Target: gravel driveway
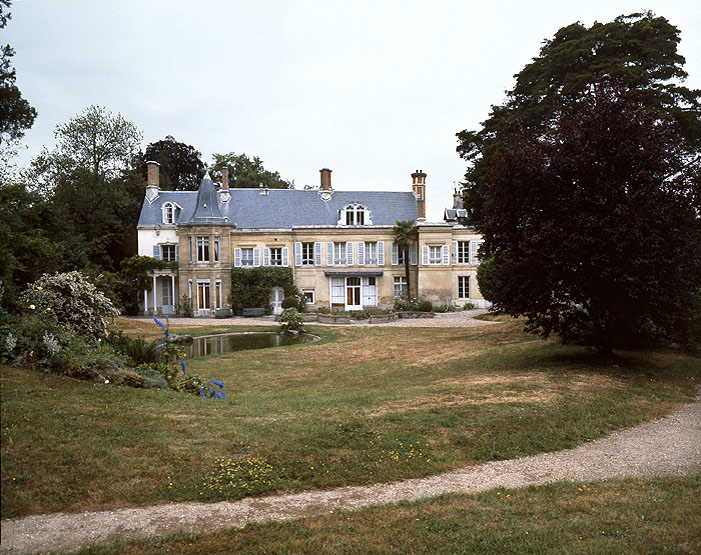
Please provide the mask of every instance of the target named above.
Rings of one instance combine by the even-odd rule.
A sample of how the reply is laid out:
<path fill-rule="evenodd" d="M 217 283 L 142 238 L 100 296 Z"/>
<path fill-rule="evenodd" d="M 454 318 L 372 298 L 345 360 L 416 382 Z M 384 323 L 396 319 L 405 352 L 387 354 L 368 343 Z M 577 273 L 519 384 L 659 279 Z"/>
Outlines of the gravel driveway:
<path fill-rule="evenodd" d="M 195 532 L 244 526 L 248 523 L 289 519 L 322 514 L 341 509 L 352 510 L 368 506 L 423 498 L 448 493 L 474 493 L 497 487 L 515 488 L 546 483 L 555 480 L 574 479 L 583 481 L 631 476 L 681 475 L 701 473 L 701 398 L 671 416 L 653 421 L 568 450 L 517 459 L 482 464 L 431 477 L 389 484 L 350 487 L 207 504 L 193 502 L 74 514 L 50 514 L 3 521 L 0 553 L 33 553 L 48 550 L 75 550 L 92 544 L 149 536 L 161 536 L 178 532 Z"/>

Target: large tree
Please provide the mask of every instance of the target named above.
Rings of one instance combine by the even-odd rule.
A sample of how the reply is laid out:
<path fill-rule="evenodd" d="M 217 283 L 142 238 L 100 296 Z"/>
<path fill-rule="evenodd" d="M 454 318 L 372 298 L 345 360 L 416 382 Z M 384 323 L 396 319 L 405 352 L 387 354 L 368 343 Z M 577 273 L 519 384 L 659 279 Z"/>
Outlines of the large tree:
<path fill-rule="evenodd" d="M 585 319 L 595 328 L 597 346 L 602 353 L 610 353 L 615 337 L 636 324 L 650 323 L 676 336 L 682 335 L 690 319 L 695 295 L 701 285 L 701 226 L 698 212 L 691 204 L 701 171 L 699 155 L 691 150 L 673 121 L 651 113 L 642 94 L 617 82 L 593 86 L 581 101 L 569 100 L 537 130 L 515 123 L 504 134 L 487 174 L 485 211 L 480 224 L 490 256 L 487 263 L 489 282 L 479 284 L 496 308 L 527 317 L 530 331 L 542 333 L 564 332 L 573 321 Z"/>
<path fill-rule="evenodd" d="M 507 93 L 506 102 L 493 107 L 489 116 L 476 131 L 465 130 L 458 133 L 458 153 L 471 164 L 465 176 L 464 202 L 471 223 L 479 227 L 485 203 L 487 170 L 492 165 L 505 131 L 515 120 L 528 130 L 541 130 L 563 101 L 573 105 L 582 100 L 591 86 L 605 78 L 622 78 L 631 87 L 640 91 L 643 105 L 663 118 L 676 122 L 689 150 L 698 149 L 701 144 L 701 91 L 689 89 L 680 85 L 687 75 L 683 68 L 685 60 L 677 51 L 681 32 L 664 17 L 657 17 L 650 11 L 618 17 L 610 23 L 595 22 L 590 28 L 577 22 L 562 28 L 552 38 L 545 41 L 538 56 L 517 75 L 515 87 Z"/>
<path fill-rule="evenodd" d="M 23 135 L 25 130 L 31 127 L 36 117 L 36 111 L 22 96 L 20 91 L 16 85 L 16 71 L 12 66 L 11 59 L 14 55 L 14 50 L 10 45 L 0 46 L 0 142 L 20 139 Z M 11 4 L 11 0 L 0 0 L 0 29 L 5 27 L 11 16 L 8 10 Z"/>
<path fill-rule="evenodd" d="M 259 157 L 255 156 L 251 159 L 245 154 L 238 154 L 232 152 L 225 154 L 213 154 L 214 164 L 211 169 L 216 178 L 223 168 L 228 168 L 230 172 L 230 186 L 234 188 L 257 188 L 261 186 L 276 189 L 286 189 L 293 188 L 293 184 L 289 181 L 286 181 L 281 178 L 279 172 L 274 172 L 267 170 L 263 167 L 263 162 Z"/>
<path fill-rule="evenodd" d="M 142 172 L 144 177 L 146 176 L 146 161 L 157 161 L 160 165 L 160 188 L 166 190 L 197 190 L 201 179 L 203 175 L 204 165 L 201 159 L 201 153 L 192 146 L 175 140 L 173 136 L 167 135 L 165 139 L 148 145 L 143 156 Z"/>

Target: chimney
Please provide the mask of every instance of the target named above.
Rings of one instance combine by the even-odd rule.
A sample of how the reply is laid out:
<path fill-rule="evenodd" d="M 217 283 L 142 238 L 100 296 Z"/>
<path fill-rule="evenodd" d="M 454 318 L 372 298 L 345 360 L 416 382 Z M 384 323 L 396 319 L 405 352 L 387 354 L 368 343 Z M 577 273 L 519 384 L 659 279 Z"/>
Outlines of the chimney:
<path fill-rule="evenodd" d="M 149 202 L 151 202 L 158 197 L 159 191 L 159 171 L 160 163 L 153 161 L 146 162 L 147 168 L 147 178 L 146 197 Z"/>
<path fill-rule="evenodd" d="M 462 189 L 455 188 L 454 190 L 453 197 L 453 209 L 462 208 Z"/>
<path fill-rule="evenodd" d="M 331 184 L 331 174 L 332 170 L 327 168 L 320 169 L 321 178 L 320 191 L 329 191 L 332 189 Z"/>
<path fill-rule="evenodd" d="M 418 220 L 425 220 L 426 218 L 425 181 L 427 174 L 420 170 L 416 170 L 416 172 L 412 173 L 412 189 L 417 198 L 418 212 Z"/>
<path fill-rule="evenodd" d="M 220 193 L 220 198 L 222 202 L 228 202 L 231 197 L 229 190 L 229 171 L 226 167 L 222 169 L 222 181 Z"/>

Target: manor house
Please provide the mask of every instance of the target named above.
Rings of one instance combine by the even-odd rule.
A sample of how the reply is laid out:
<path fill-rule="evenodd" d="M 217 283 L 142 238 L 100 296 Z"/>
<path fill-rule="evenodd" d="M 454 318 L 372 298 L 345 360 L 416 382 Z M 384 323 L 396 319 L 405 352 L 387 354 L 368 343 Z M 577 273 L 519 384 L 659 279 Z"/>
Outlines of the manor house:
<path fill-rule="evenodd" d="M 208 174 L 202 180 L 198 191 L 167 191 L 159 189 L 159 163 L 149 161 L 146 193 L 138 224 L 138 254 L 175 262 L 172 269 L 153 271 L 151 288 L 143 292 L 143 314 L 174 314 L 179 300 L 188 299 L 196 316 L 209 316 L 228 306 L 232 267 L 291 266 L 296 285 L 306 298 L 308 308 L 328 307 L 333 310 L 357 310 L 373 307 L 392 307 L 395 299 L 405 295 L 407 284 L 403 252 L 395 245 L 393 227 L 397 221 L 416 221 L 418 239 L 409 251 L 411 294 L 441 304 L 485 306 L 476 282 L 477 252 L 482 239 L 474 230 L 461 224 L 461 207 L 457 198 L 454 207 L 445 211 L 445 222 L 426 222 L 426 174 L 418 170 L 412 174 L 412 188 L 407 192 L 337 191 L 331 187 L 331 169 L 322 168 L 320 188 L 316 190 L 229 188 L 228 170 L 223 171 L 220 186 L 216 186 Z M 280 313 L 283 289 L 275 286 L 271 293 L 271 305 L 275 313 Z"/>

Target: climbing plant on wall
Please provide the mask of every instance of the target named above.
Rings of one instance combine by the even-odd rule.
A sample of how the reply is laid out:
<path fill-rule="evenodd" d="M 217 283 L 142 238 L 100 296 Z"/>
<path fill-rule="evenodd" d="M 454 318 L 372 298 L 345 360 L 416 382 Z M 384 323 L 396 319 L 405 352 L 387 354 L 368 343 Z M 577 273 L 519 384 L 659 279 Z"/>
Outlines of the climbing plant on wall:
<path fill-rule="evenodd" d="M 284 291 L 284 297 L 300 294 L 294 283 L 292 268 L 286 267 L 257 267 L 255 268 L 233 268 L 231 275 L 231 291 L 229 299 L 230 306 L 235 314 L 239 313 L 245 308 L 265 308 L 267 312 L 271 312 L 270 298 L 273 287 L 282 287 Z"/>

